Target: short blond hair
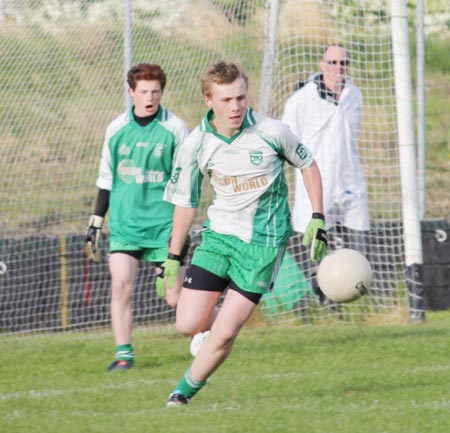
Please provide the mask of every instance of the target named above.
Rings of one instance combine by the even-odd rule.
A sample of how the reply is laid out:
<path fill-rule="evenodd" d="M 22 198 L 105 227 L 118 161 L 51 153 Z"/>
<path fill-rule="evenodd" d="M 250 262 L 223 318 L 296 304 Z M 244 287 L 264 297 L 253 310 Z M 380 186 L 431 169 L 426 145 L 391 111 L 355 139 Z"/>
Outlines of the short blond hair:
<path fill-rule="evenodd" d="M 247 88 L 248 86 L 248 78 L 242 67 L 236 63 L 228 61 L 222 61 L 207 67 L 202 73 L 200 78 L 202 95 L 207 96 L 211 96 L 211 90 L 212 84 L 230 84 L 240 77 L 244 78 Z"/>

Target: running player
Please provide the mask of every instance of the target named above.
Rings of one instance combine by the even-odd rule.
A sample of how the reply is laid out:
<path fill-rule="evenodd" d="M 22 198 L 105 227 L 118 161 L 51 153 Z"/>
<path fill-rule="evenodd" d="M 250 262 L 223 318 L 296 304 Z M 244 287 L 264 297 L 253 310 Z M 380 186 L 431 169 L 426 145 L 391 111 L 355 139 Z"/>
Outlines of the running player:
<path fill-rule="evenodd" d="M 100 164 L 99 174 L 96 185 L 99 189 L 94 213 L 90 219 L 85 238 L 92 259 L 98 259 L 98 244 L 105 215 L 109 208 L 110 244 L 109 267 L 112 281 L 111 292 L 111 322 L 116 345 L 114 361 L 109 365 L 108 371 L 127 370 L 133 366 L 135 357 L 132 341 L 132 315 L 131 300 L 140 259 L 152 262 L 158 269 L 167 256 L 172 225 L 173 205 L 163 200 L 164 189 L 170 177 L 175 150 L 188 134 L 188 130 L 184 122 L 160 104 L 166 82 L 166 75 L 159 65 L 143 63 L 134 66 L 128 71 L 127 80 L 133 105 L 130 111 L 124 113 L 111 122 L 106 130 Z M 181 279 L 168 288 L 160 287 L 159 293 L 173 309 L 177 305 L 181 283 Z"/>
<path fill-rule="evenodd" d="M 248 79 L 241 67 L 234 63 L 222 61 L 206 69 L 201 76 L 201 87 L 205 103 L 210 109 L 199 126 L 193 130 L 178 152 L 171 179 L 166 188 L 165 198 L 175 205 L 169 258 L 163 263 L 164 279 L 159 278 L 156 284 L 173 283 L 178 274 L 180 253 L 200 202 L 201 183 L 204 176 L 208 176 L 215 192 L 215 198 L 208 210 L 208 219 L 201 243 L 197 248 L 186 274 L 177 307 L 176 322 L 178 330 L 187 336 L 210 329 L 210 335 L 202 344 L 193 362 L 169 397 L 168 406 L 185 405 L 205 385 L 207 380 L 229 355 L 236 337 L 264 294 L 270 289 L 291 231 L 287 184 L 283 172 L 283 166 L 285 161 L 301 169 L 311 198 L 313 213 L 307 232 L 314 259 L 321 259 L 327 251 L 324 227 L 320 172 L 310 153 L 283 123 L 260 115 L 250 108 L 247 101 Z M 220 310 L 216 309 L 217 301 L 228 287 Z"/>

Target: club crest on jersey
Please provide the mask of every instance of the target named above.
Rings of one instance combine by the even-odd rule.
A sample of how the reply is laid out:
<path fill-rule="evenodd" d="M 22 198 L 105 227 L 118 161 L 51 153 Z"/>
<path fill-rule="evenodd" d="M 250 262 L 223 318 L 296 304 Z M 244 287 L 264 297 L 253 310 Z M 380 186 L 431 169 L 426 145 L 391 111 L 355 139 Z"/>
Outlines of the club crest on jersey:
<path fill-rule="evenodd" d="M 254 165 L 260 165 L 263 161 L 263 155 L 262 151 L 251 151 L 253 152 L 249 152 L 250 160 L 250 162 Z"/>

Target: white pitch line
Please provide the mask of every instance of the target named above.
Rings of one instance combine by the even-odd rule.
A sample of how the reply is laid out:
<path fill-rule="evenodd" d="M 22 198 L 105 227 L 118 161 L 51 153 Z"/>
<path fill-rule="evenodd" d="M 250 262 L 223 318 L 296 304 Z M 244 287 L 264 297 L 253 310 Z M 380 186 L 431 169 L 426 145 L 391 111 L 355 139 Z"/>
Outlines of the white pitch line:
<path fill-rule="evenodd" d="M 177 380 L 163 379 L 141 379 L 141 380 L 118 383 L 108 383 L 98 387 L 57 389 L 35 390 L 31 390 L 19 392 L 7 393 L 0 393 L 0 401 L 4 401 L 18 399 L 33 399 L 52 398 L 62 396 L 76 392 L 85 393 L 97 393 L 103 390 L 116 389 L 132 388 L 139 384 L 151 386 L 157 384 L 175 385 Z M 308 376 L 314 376 L 321 372 L 305 371 L 281 373 L 270 373 L 258 376 L 259 379 L 273 380 L 276 381 L 286 379 L 298 378 Z M 438 365 L 430 367 L 417 367 L 406 370 L 411 373 L 436 372 L 450 370 L 450 365 Z M 244 375 L 240 377 L 240 381 L 254 381 L 256 376 L 250 375 Z M 449 405 L 448 401 L 437 402 L 438 406 Z M 436 402 L 428 402 L 427 404 L 433 406 Z M 417 402 L 412 401 L 410 404 L 417 405 Z"/>
<path fill-rule="evenodd" d="M 160 380 L 144 380 L 132 381 L 114 384 L 109 383 L 99 387 L 79 388 L 55 389 L 39 390 L 32 390 L 20 392 L 8 393 L 0 394 L 0 401 L 28 398 L 29 399 L 34 399 L 51 398 L 71 394 L 75 392 L 86 393 L 96 393 L 102 390 L 113 389 L 134 388 L 137 384 L 154 385 L 158 383 L 169 383 L 173 385 L 174 381 L 164 380 Z"/>

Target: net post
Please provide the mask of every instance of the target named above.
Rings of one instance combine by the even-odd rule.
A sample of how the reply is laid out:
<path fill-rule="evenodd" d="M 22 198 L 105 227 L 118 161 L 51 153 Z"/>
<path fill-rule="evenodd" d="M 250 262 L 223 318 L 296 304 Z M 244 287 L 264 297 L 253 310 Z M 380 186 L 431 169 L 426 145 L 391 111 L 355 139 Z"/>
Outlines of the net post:
<path fill-rule="evenodd" d="M 416 87 L 417 95 L 417 133 L 418 171 L 419 193 L 420 215 L 421 220 L 426 219 L 426 142 L 425 119 L 425 51 L 424 12 L 425 9 L 424 4 L 425 0 L 417 0 L 416 16 L 416 47 L 417 60 L 416 64 L 417 72 L 417 83 Z"/>
<path fill-rule="evenodd" d="M 403 234 L 405 249 L 405 267 L 406 283 L 408 294 L 410 321 L 423 321 L 425 317 L 425 302 L 423 296 L 423 286 L 421 269 L 423 262 L 423 258 L 418 200 L 417 166 L 415 148 L 413 102 L 408 23 L 406 0 L 391 0 L 391 23 L 394 64 L 398 138 L 400 170 L 402 198 Z"/>
<path fill-rule="evenodd" d="M 68 283 L 68 257 L 67 250 L 66 239 L 65 235 L 60 235 L 59 240 L 60 256 L 59 254 L 60 262 L 60 306 L 61 326 L 64 330 L 69 326 L 68 290 L 69 292 Z"/>
<path fill-rule="evenodd" d="M 272 94 L 276 54 L 277 34 L 278 8 L 278 0 L 266 0 L 265 9 L 266 18 L 265 31 L 265 43 L 262 69 L 260 90 L 258 108 L 259 112 L 265 115 L 271 115 L 272 107 Z"/>
<path fill-rule="evenodd" d="M 132 9 L 131 0 L 123 0 L 124 12 L 123 42 L 124 44 L 124 76 L 126 77 L 128 71 L 131 67 L 132 63 Z M 128 92 L 128 84 L 125 78 L 124 83 L 124 105 L 127 112 L 130 108 L 130 100 Z"/>

